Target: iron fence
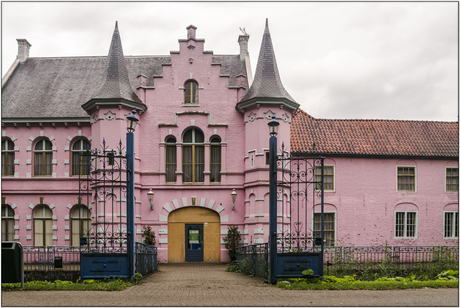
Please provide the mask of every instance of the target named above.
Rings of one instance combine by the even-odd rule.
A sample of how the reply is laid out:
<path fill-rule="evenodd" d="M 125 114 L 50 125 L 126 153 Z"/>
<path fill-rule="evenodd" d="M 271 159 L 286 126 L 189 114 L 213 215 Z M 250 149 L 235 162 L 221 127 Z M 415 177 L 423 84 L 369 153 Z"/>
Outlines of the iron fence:
<path fill-rule="evenodd" d="M 324 249 L 324 265 L 327 269 L 336 270 L 351 270 L 378 269 L 383 265 L 390 266 L 396 269 L 416 269 L 427 268 L 434 264 L 438 264 L 444 267 L 453 269 L 458 267 L 459 257 L 459 246 L 339 246 Z M 253 245 L 238 247 L 236 251 L 240 269 L 241 271 L 266 280 L 268 276 L 268 243 Z M 308 252 L 320 251 L 320 247 L 308 249 Z M 298 252 L 305 252 L 303 249 Z"/>
<path fill-rule="evenodd" d="M 157 247 L 152 246 L 137 242 L 136 241 L 135 252 L 135 272 L 146 276 L 158 270 L 157 253 Z"/>
<path fill-rule="evenodd" d="M 236 252 L 240 271 L 244 273 L 249 274 L 262 279 L 268 280 L 268 276 L 269 272 L 268 268 L 269 264 L 269 256 L 268 243 L 261 244 L 256 244 L 247 246 L 237 247 Z"/>
<path fill-rule="evenodd" d="M 330 269 L 340 270 L 345 269 L 377 269 L 383 264 L 391 265 L 394 269 L 407 269 L 426 268 L 437 262 L 447 266 L 458 266 L 459 254 L 459 246 L 346 246 L 329 248 L 324 250 L 324 263 Z"/>
<path fill-rule="evenodd" d="M 24 254 L 24 270 L 29 271 L 80 271 L 80 252 L 86 252 L 90 253 L 95 252 L 100 252 L 96 247 L 78 246 L 24 246 L 23 252 Z M 136 243 L 135 257 L 136 259 L 136 272 L 140 273 L 144 276 L 148 275 L 158 270 L 157 253 L 157 248 L 153 246 L 147 245 L 140 243 Z M 105 247 L 103 252 L 107 252 L 107 247 Z"/>

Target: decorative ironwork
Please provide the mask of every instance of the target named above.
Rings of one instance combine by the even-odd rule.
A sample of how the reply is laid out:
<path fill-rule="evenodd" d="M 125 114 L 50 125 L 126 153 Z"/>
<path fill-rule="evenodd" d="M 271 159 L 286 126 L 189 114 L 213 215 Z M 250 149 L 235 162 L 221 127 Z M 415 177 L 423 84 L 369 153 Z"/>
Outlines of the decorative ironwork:
<path fill-rule="evenodd" d="M 80 218 L 80 244 L 92 253 L 96 252 L 103 253 L 126 253 L 128 237 L 126 220 L 127 208 L 126 204 L 127 194 L 127 181 L 126 177 L 127 161 L 127 156 L 123 155 L 125 151 L 121 141 L 116 149 L 108 148 L 104 139 L 101 149 L 88 149 L 84 152 L 80 152 L 80 170 L 86 171 L 81 173 L 79 179 L 79 195 L 82 201 L 85 200 L 87 206 L 91 213 L 91 220 Z"/>
<path fill-rule="evenodd" d="M 158 270 L 157 253 L 157 247 L 136 242 L 135 250 L 136 258 L 136 272 L 146 276 Z"/>
<path fill-rule="evenodd" d="M 239 268 L 241 272 L 252 275 L 259 278 L 263 279 L 268 280 L 268 275 L 269 273 L 268 268 L 269 262 L 268 255 L 269 257 L 268 243 L 264 243 L 262 244 L 257 244 L 246 246 L 236 248 L 237 259 L 239 264 Z"/>
<path fill-rule="evenodd" d="M 314 212 L 323 214 L 323 193 L 322 176 L 315 174 L 315 168 L 323 168 L 324 157 L 310 153 L 298 152 L 286 152 L 283 144 L 281 150 L 281 155 L 278 155 L 277 163 L 278 173 L 279 173 L 277 185 L 277 226 L 278 230 L 277 235 L 277 253 L 300 253 L 319 252 L 322 254 L 324 244 L 323 237 L 323 219 L 321 219 L 321 230 L 315 230 L 313 223 L 313 218 Z"/>

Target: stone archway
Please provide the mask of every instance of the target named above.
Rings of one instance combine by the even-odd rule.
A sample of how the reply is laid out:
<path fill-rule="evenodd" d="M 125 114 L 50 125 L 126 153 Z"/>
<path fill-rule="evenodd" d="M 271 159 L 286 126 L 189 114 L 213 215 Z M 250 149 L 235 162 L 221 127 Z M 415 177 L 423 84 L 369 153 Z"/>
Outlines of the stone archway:
<path fill-rule="evenodd" d="M 214 263 L 220 263 L 220 245 L 220 217 L 218 213 L 210 209 L 202 207 L 184 207 L 171 212 L 168 217 L 168 263 L 185 263 L 185 245 L 186 239 L 185 224 L 203 224 L 203 262 Z"/>

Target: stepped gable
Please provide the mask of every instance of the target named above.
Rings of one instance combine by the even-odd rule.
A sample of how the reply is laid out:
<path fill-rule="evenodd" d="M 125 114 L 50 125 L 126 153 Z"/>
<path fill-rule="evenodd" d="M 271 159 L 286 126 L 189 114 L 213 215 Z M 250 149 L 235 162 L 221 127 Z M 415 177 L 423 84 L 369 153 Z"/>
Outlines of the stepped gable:
<path fill-rule="evenodd" d="M 291 151 L 308 152 L 314 152 L 323 154 L 346 155 L 408 156 L 421 157 L 449 157 L 454 158 L 458 157 L 458 122 L 418 121 L 394 120 L 352 120 L 330 119 L 315 119 L 304 111 L 299 109 L 293 117 L 291 127 Z"/>
<path fill-rule="evenodd" d="M 117 21 L 113 35 L 112 40 L 107 59 L 106 68 L 101 85 L 95 95 L 92 96 L 92 99 L 123 99 L 144 105 L 138 97 L 131 86 L 129 79 L 128 71 L 123 53 L 120 35 L 119 34 Z"/>
<path fill-rule="evenodd" d="M 277 65 L 271 38 L 268 26 L 268 19 L 266 19 L 265 31 L 264 32 L 260 51 L 255 74 L 253 82 L 248 91 L 239 104 L 257 99 L 282 99 L 290 102 L 297 106 L 299 105 L 295 101 L 285 89 L 282 84 Z"/>

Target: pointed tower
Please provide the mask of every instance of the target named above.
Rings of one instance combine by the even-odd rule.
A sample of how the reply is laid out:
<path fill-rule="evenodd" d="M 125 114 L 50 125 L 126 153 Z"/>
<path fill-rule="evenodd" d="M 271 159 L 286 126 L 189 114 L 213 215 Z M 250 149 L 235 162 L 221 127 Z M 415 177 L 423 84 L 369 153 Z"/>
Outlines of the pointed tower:
<path fill-rule="evenodd" d="M 92 96 L 91 100 L 82 105 L 82 108 L 90 115 L 92 128 L 93 147 L 100 147 L 104 138 L 109 148 L 116 149 L 121 138 L 124 144 L 126 132 L 126 115 L 129 115 L 134 108 L 141 113 L 145 111 L 147 107 L 139 98 L 133 89 L 130 83 L 124 56 L 117 21 L 116 23 L 109 51 L 100 85 Z"/>
<path fill-rule="evenodd" d="M 278 136 L 278 154 L 281 154 L 281 143 L 285 144 L 285 150 L 290 151 L 290 127 L 292 115 L 297 109 L 299 105 L 289 94 L 282 84 L 277 65 L 267 19 L 253 83 L 241 101 L 236 105 L 236 109 L 244 114 L 245 132 L 245 197 L 246 203 L 245 223 L 248 233 L 249 244 L 268 242 L 269 192 L 269 167 L 268 163 L 269 145 L 269 133 L 268 124 L 274 112 L 279 123 Z"/>

